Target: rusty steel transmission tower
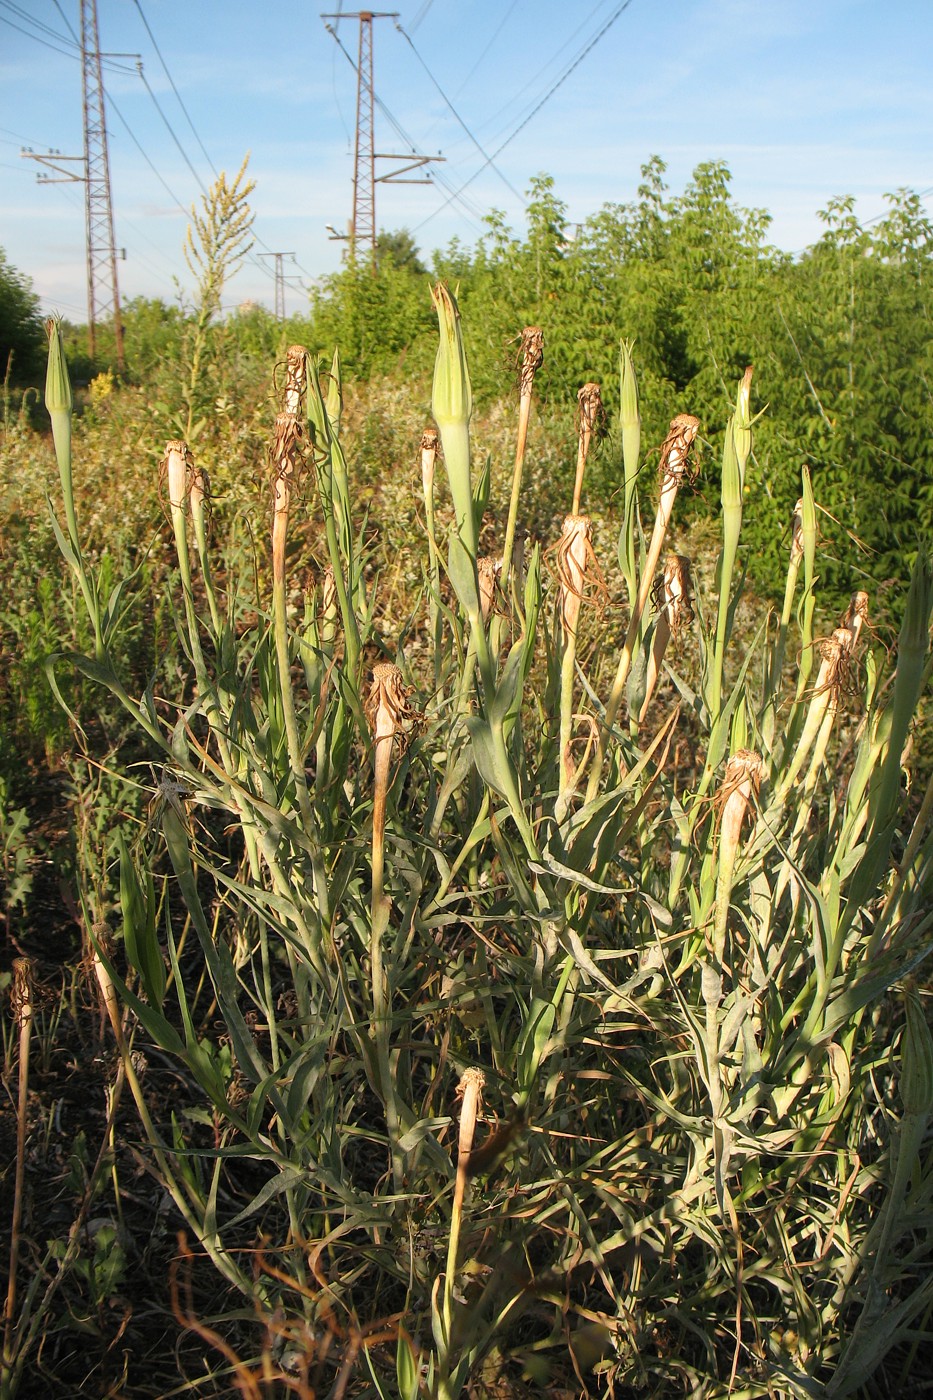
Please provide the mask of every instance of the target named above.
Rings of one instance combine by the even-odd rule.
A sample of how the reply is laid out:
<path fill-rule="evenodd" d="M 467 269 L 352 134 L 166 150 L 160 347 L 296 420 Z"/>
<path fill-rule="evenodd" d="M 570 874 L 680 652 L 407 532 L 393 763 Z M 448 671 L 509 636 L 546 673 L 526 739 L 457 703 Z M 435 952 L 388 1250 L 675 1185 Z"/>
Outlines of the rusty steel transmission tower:
<path fill-rule="evenodd" d="M 367 258 L 375 271 L 376 230 L 376 185 L 380 183 L 409 184 L 430 184 L 430 177 L 406 178 L 410 173 L 444 157 L 415 154 L 381 153 L 375 150 L 375 105 L 373 47 L 373 21 L 377 19 L 399 19 L 398 12 L 374 12 L 364 11 L 321 15 L 328 30 L 343 48 L 336 31 L 328 20 L 355 19 L 359 21 L 358 59 L 354 65 L 357 75 L 357 91 L 352 212 L 349 229 L 350 259 L 354 262 L 360 256 Z M 401 166 L 381 175 L 376 172 L 378 161 L 405 162 Z"/>
<path fill-rule="evenodd" d="M 109 317 L 112 321 L 116 345 L 116 361 L 120 371 L 124 368 L 123 333 L 116 262 L 117 256 L 114 228 L 103 86 L 96 0 L 81 0 L 81 38 L 84 153 L 86 177 L 85 195 L 87 268 L 90 354 L 95 355 L 96 325 Z"/>
<path fill-rule="evenodd" d="M 285 318 L 285 288 L 286 280 L 284 272 L 284 258 L 288 257 L 294 259 L 295 255 L 293 252 L 270 252 L 258 254 L 260 258 L 274 258 L 274 286 L 275 318 L 282 322 Z"/>
<path fill-rule="evenodd" d="M 81 182 L 85 187 L 85 216 L 89 351 L 92 358 L 96 354 L 98 325 L 108 320 L 112 323 L 115 340 L 115 361 L 120 372 L 125 368 L 123 333 L 117 273 L 117 252 L 114 229 L 103 84 L 96 0 L 80 0 L 80 44 L 81 48 L 84 156 L 66 156 L 56 153 L 41 155 L 29 151 L 22 154 L 55 172 L 54 176 L 38 176 L 41 183 Z M 107 55 L 114 57 L 139 57 L 135 55 Z"/>

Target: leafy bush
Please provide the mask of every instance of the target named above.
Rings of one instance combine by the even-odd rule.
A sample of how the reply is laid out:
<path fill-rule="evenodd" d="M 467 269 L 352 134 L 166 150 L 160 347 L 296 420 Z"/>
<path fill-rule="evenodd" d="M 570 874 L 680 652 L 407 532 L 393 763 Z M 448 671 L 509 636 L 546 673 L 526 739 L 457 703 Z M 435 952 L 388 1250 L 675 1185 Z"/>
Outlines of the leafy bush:
<path fill-rule="evenodd" d="M 45 344 L 38 298 L 32 291 L 30 281 L 9 264 L 5 252 L 0 248 L 0 375 L 9 376 L 13 385 L 25 385 L 34 383 L 43 366 Z"/>

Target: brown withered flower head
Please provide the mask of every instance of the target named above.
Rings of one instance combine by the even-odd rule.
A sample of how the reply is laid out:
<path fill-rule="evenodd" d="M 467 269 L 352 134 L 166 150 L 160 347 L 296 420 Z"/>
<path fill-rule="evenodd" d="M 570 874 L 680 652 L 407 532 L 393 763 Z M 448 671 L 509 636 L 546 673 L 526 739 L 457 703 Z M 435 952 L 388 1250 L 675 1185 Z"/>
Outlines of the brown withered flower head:
<path fill-rule="evenodd" d="M 663 573 L 655 580 L 651 595 L 652 604 L 658 613 L 665 612 L 671 635 L 675 637 L 682 628 L 691 624 L 694 617 L 691 561 L 687 557 L 672 553 L 667 556 Z"/>
<path fill-rule="evenodd" d="M 758 794 L 764 775 L 764 764 L 760 755 L 753 749 L 739 749 L 728 759 L 721 783 L 715 799 L 715 807 L 721 815 L 723 827 L 729 826 L 731 833 L 737 836 L 751 799 Z"/>
<path fill-rule="evenodd" d="M 849 605 L 840 622 L 840 627 L 848 631 L 851 637 L 851 648 L 854 653 L 862 627 L 869 627 L 869 594 L 863 590 L 859 590 L 853 593 Z"/>
<path fill-rule="evenodd" d="M 167 486 L 169 505 L 187 509 L 194 471 L 194 461 L 187 442 L 181 439 L 168 440 L 159 467 L 159 493 L 161 501 L 163 494 L 163 489 Z"/>
<path fill-rule="evenodd" d="M 593 602 L 601 610 L 608 601 L 608 591 L 592 545 L 592 520 L 586 515 L 570 514 L 565 517 L 560 539 L 554 549 L 556 572 L 560 588 L 561 620 L 566 633 L 576 635 L 580 609 L 583 601 Z"/>
<path fill-rule="evenodd" d="M 837 705 L 843 696 L 857 694 L 857 686 L 853 677 L 852 656 L 854 641 L 853 633 L 846 627 L 835 628 L 830 637 L 821 639 L 817 644 L 821 658 L 819 671 L 813 690 L 814 696 L 829 690 L 831 704 Z"/>
<path fill-rule="evenodd" d="M 543 330 L 536 325 L 523 328 L 519 353 L 519 386 L 521 395 L 525 396 L 531 393 L 535 374 L 543 362 Z"/>
<path fill-rule="evenodd" d="M 502 569 L 502 560 L 493 556 L 483 556 L 477 559 L 477 570 L 482 619 L 484 623 L 488 622 L 496 604 L 496 596 L 499 575 Z"/>
<path fill-rule="evenodd" d="M 601 386 L 594 382 L 587 382 L 578 391 L 578 408 L 577 412 L 579 429 L 598 441 L 605 437 L 607 430 L 607 416 L 601 395 Z"/>
<path fill-rule="evenodd" d="M 699 431 L 699 420 L 691 414 L 682 413 L 677 415 L 671 420 L 668 434 L 660 449 L 659 471 L 662 481 L 670 478 L 691 483 L 696 479 L 696 472 L 691 465 L 689 455 Z"/>
<path fill-rule="evenodd" d="M 285 370 L 285 380 L 283 398 L 283 408 L 285 412 L 299 416 L 304 395 L 307 385 L 306 361 L 307 355 L 306 347 L 299 345 L 290 345 L 286 351 Z"/>
<path fill-rule="evenodd" d="M 403 746 L 407 744 L 418 728 L 423 716 L 409 701 L 411 690 L 406 686 L 400 669 L 392 663 L 380 662 L 373 665 L 370 689 L 363 706 L 377 746 L 386 741 L 396 740 Z"/>

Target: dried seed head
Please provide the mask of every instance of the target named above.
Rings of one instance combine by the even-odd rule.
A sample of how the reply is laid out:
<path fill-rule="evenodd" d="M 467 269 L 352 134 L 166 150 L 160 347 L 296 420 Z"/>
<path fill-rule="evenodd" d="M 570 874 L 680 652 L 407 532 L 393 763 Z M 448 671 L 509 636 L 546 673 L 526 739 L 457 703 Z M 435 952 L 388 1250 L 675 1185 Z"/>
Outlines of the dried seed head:
<path fill-rule="evenodd" d="M 305 346 L 293 345 L 288 347 L 286 354 L 286 369 L 283 405 L 285 412 L 298 416 L 301 410 L 301 405 L 307 382 L 306 371 L 307 352 Z"/>
<path fill-rule="evenodd" d="M 194 468 L 191 453 L 185 440 L 176 439 L 167 441 L 164 455 L 160 467 L 160 481 L 167 481 L 169 503 L 172 508 L 183 510 L 186 506 Z"/>
<path fill-rule="evenodd" d="M 523 329 L 521 337 L 520 364 L 520 394 L 524 397 L 531 393 L 535 373 L 543 362 L 543 332 L 540 327 L 530 326 Z"/>
<path fill-rule="evenodd" d="M 494 607 L 498 577 L 502 568 L 502 560 L 492 556 L 482 556 L 477 561 L 477 569 L 482 618 L 484 623 L 487 622 Z"/>
<path fill-rule="evenodd" d="M 325 620 L 335 620 L 337 612 L 337 592 L 334 571 L 332 566 L 328 565 L 323 572 L 321 579 L 322 611 Z"/>
<path fill-rule="evenodd" d="M 751 798 L 758 795 L 764 774 L 764 765 L 761 757 L 756 751 L 749 749 L 739 749 L 729 757 L 716 800 L 716 805 L 721 814 L 721 828 L 723 848 L 734 852 L 739 840 L 742 825 Z"/>
<path fill-rule="evenodd" d="M 689 466 L 688 457 L 699 430 L 699 421 L 695 416 L 688 414 L 678 414 L 671 420 L 669 432 L 661 447 L 659 469 L 662 480 L 669 478 L 679 482 L 685 478 L 689 481 L 693 479 Z"/>
<path fill-rule="evenodd" d="M 798 498 L 794 508 L 792 520 L 791 563 L 798 564 L 803 555 L 803 498 Z"/>
<path fill-rule="evenodd" d="M 754 749 L 739 749 L 728 758 L 719 794 L 725 793 L 727 797 L 738 788 L 746 787 L 748 796 L 759 791 L 764 772 L 764 766 L 762 758 Z"/>
<path fill-rule="evenodd" d="M 295 482 L 303 465 L 301 424 L 294 413 L 284 411 L 276 416 L 269 452 L 273 473 L 273 499 L 275 513 L 288 511 L 290 498 L 289 484 Z"/>
<path fill-rule="evenodd" d="M 587 383 L 578 391 L 578 451 L 572 507 L 572 511 L 575 515 L 580 509 L 584 473 L 591 441 L 594 437 L 599 441 L 605 434 L 605 414 L 602 403 L 600 385 L 593 383 Z"/>
<path fill-rule="evenodd" d="M 409 735 L 420 718 L 420 714 L 409 702 L 410 689 L 405 686 L 401 671 L 394 664 L 381 662 L 374 665 L 369 695 L 365 703 L 365 711 L 377 746 L 384 740 L 391 740 L 397 737 L 402 740 Z"/>
<path fill-rule="evenodd" d="M 466 1163 L 472 1148 L 477 1120 L 482 1107 L 482 1096 L 485 1085 L 485 1075 L 479 1068 L 469 1067 L 463 1071 L 456 1091 L 461 1104 L 460 1115 L 458 1150 L 458 1161 L 462 1164 Z"/>
<path fill-rule="evenodd" d="M 691 625 L 694 617 L 692 602 L 692 579 L 691 562 L 687 557 L 672 553 L 666 557 L 664 572 L 656 581 L 652 590 L 652 602 L 657 611 L 666 613 L 668 625 L 674 637 L 682 627 Z"/>
<path fill-rule="evenodd" d="M 601 397 L 601 387 L 598 383 L 588 382 L 581 387 L 578 392 L 578 408 L 580 431 L 600 435 L 604 431 L 605 421 L 605 411 Z"/>
<path fill-rule="evenodd" d="M 854 652 L 862 626 L 868 624 L 869 598 L 867 591 L 859 590 L 852 595 L 848 608 L 841 621 L 841 627 L 848 631 L 851 637 L 851 648 Z"/>
<path fill-rule="evenodd" d="M 17 1026 L 20 1030 L 27 1024 L 32 1015 L 33 1004 L 32 983 L 34 963 L 32 959 L 27 957 L 15 958 L 12 965 L 13 977 L 10 992 L 11 1007 Z"/>
<path fill-rule="evenodd" d="M 854 688 L 851 676 L 851 655 L 854 642 L 853 634 L 845 627 L 835 629 L 830 637 L 821 639 L 817 644 L 821 658 L 820 666 L 813 692 L 817 696 L 829 691 L 831 705 L 836 706 L 843 694 L 851 694 Z"/>
<path fill-rule="evenodd" d="M 556 547 L 556 571 L 560 588 L 560 602 L 562 623 L 566 634 L 575 636 L 582 602 L 586 599 L 595 601 L 601 608 L 608 599 L 608 592 L 592 546 L 592 522 L 589 516 L 570 514 L 564 518 L 561 537 Z"/>

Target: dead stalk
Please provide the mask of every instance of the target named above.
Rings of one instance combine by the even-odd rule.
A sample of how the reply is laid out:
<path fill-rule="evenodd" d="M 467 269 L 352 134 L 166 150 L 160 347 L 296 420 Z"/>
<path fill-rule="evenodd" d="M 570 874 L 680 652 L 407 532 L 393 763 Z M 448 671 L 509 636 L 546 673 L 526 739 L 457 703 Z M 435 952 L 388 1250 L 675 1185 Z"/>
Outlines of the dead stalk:
<path fill-rule="evenodd" d="M 11 993 L 11 1006 L 18 1029 L 18 1080 L 17 1135 L 8 1283 L 4 1315 L 3 1344 L 3 1368 L 4 1394 L 13 1361 L 14 1331 L 13 1324 L 16 1305 L 18 1267 L 23 1208 L 30 1050 L 33 1015 L 33 999 L 32 988 L 33 960 L 23 957 L 14 960 Z"/>
<path fill-rule="evenodd" d="M 620 706 L 640 629 L 642 617 L 650 594 L 677 494 L 684 480 L 689 478 L 689 454 L 699 430 L 699 420 L 691 414 L 678 414 L 671 421 L 668 435 L 662 445 L 659 468 L 661 480 L 661 491 L 652 535 L 643 572 L 614 682 L 606 706 L 600 737 L 587 788 L 587 801 L 595 797 L 609 743 L 610 734 Z"/>
<path fill-rule="evenodd" d="M 592 544 L 592 522 L 589 516 L 572 514 L 564 518 L 561 537 L 556 550 L 556 567 L 559 585 L 559 602 L 563 644 L 561 669 L 560 722 L 560 769 L 559 792 L 555 811 L 558 821 L 563 820 L 576 785 L 576 771 L 572 754 L 573 698 L 577 636 L 581 606 L 586 597 L 595 598 L 598 605 L 605 602 L 608 595 Z"/>
<path fill-rule="evenodd" d="M 574 515 L 579 514 L 584 473 L 590 447 L 593 436 L 599 433 L 605 415 L 602 403 L 600 385 L 589 381 L 578 392 L 578 416 L 579 420 L 578 451 L 572 509 Z"/>
<path fill-rule="evenodd" d="M 669 641 L 685 626 L 689 626 L 693 619 L 691 562 L 686 557 L 671 553 L 667 558 L 663 575 L 658 579 L 652 592 L 652 600 L 659 611 L 647 665 L 645 697 L 638 717 L 639 725 L 644 722 L 655 689 Z"/>
<path fill-rule="evenodd" d="M 399 669 L 390 662 L 374 665 L 366 710 L 373 737 L 374 751 L 371 910 L 371 931 L 370 948 L 373 1008 L 373 1029 L 382 1094 L 386 1111 L 396 1188 L 400 1188 L 403 1166 L 398 1147 L 398 1116 L 389 1055 L 391 1001 L 384 968 L 382 939 L 389 920 L 390 902 L 384 893 L 385 830 L 390 768 L 396 741 L 403 744 L 415 721 L 416 713 L 408 700 L 409 693 Z"/>
<path fill-rule="evenodd" d="M 503 553 L 502 587 L 508 597 L 508 586 L 512 562 L 512 553 L 515 536 L 524 460 L 530 417 L 534 376 L 543 361 L 543 333 L 540 327 L 527 327 L 522 332 L 521 345 L 519 421 L 512 486 Z"/>
<path fill-rule="evenodd" d="M 757 751 L 739 748 L 728 761 L 716 802 L 720 817 L 720 831 L 713 940 L 713 967 L 718 974 L 722 973 L 735 865 L 739 848 L 742 828 L 751 802 L 758 794 L 764 774 L 764 765 Z"/>

